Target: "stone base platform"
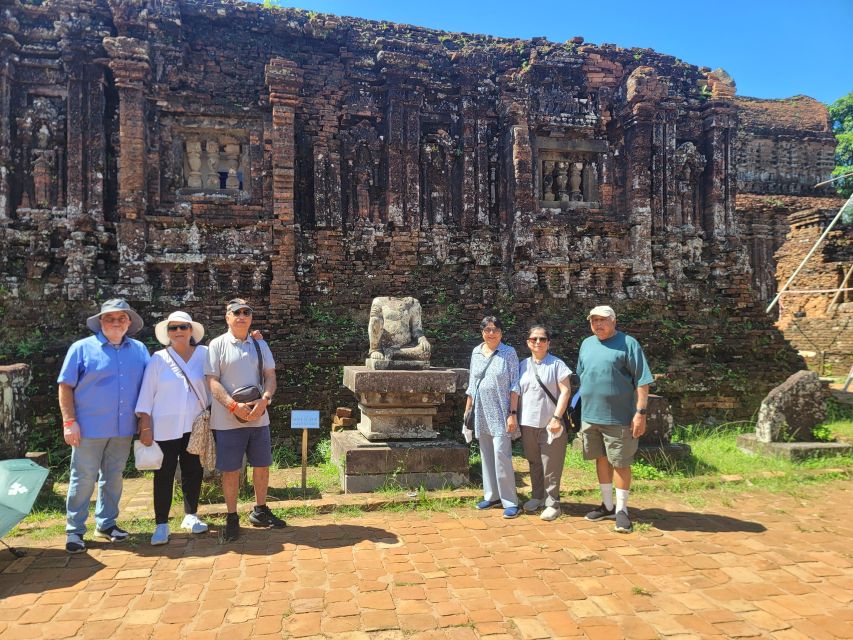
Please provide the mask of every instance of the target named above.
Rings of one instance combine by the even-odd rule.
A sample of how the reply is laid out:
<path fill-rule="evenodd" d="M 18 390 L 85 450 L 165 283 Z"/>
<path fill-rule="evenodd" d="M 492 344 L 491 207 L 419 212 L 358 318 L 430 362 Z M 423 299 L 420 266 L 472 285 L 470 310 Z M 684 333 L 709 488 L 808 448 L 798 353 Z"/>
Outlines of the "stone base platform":
<path fill-rule="evenodd" d="M 431 490 L 443 488 L 454 488 L 469 483 L 469 449 L 465 446 L 448 440 L 390 441 L 382 442 L 370 441 L 357 431 L 339 431 L 331 433 L 332 447 L 332 460 L 340 470 L 341 484 L 345 493 L 370 492 L 388 484 L 413 489 L 421 487 Z"/>
<path fill-rule="evenodd" d="M 829 457 L 841 455 L 853 455 L 853 445 L 839 442 L 765 442 L 758 440 L 755 434 L 743 434 L 737 437 L 737 445 L 740 450 L 748 453 L 773 456 L 795 461 L 805 460 L 810 458 Z"/>

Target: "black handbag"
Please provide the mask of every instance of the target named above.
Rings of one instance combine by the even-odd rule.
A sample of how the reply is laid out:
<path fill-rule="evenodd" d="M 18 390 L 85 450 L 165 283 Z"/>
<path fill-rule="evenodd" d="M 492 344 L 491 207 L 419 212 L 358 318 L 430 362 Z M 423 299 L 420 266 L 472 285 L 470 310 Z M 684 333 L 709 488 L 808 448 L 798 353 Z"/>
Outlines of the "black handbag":
<path fill-rule="evenodd" d="M 536 364 L 531 356 L 530 360 L 535 378 L 547 396 L 555 406 L 555 411 L 557 406 L 558 401 L 547 387 L 542 381 L 538 375 Z M 561 423 L 567 432 L 576 431 L 567 409 L 560 417 Z"/>
<path fill-rule="evenodd" d="M 239 403 L 248 403 L 262 398 L 263 376 L 263 357 L 257 341 L 251 338 L 256 350 L 258 361 L 258 371 L 259 381 L 258 385 L 253 385 L 243 386 L 236 389 L 230 394 L 233 400 Z M 234 414 L 235 419 L 242 423 L 249 422 Z"/>

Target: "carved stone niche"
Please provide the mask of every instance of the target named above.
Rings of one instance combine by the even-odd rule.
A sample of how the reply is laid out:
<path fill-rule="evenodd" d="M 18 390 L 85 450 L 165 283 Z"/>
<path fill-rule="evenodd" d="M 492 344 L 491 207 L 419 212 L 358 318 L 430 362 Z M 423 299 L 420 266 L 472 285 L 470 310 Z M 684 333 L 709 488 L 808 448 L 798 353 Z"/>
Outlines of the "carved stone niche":
<path fill-rule="evenodd" d="M 16 206 L 22 209 L 47 209 L 64 207 L 66 192 L 65 186 L 66 164 L 65 157 L 66 121 L 64 102 L 59 98 L 30 96 L 26 107 L 16 119 L 17 137 L 15 141 L 14 155 L 17 173 L 19 177 L 18 188 L 19 197 Z"/>
<path fill-rule="evenodd" d="M 586 208 L 601 208 L 600 187 L 604 179 L 603 164 L 608 148 L 607 141 L 594 139 L 583 140 L 544 138 L 536 138 L 536 167 L 537 191 L 540 207 L 565 209 Z"/>
<path fill-rule="evenodd" d="M 250 196 L 250 168 L 248 148 L 248 135 L 244 132 L 208 130 L 185 131 L 183 138 L 183 186 L 177 190 L 177 195 L 188 196 L 199 195 L 245 197 Z"/>

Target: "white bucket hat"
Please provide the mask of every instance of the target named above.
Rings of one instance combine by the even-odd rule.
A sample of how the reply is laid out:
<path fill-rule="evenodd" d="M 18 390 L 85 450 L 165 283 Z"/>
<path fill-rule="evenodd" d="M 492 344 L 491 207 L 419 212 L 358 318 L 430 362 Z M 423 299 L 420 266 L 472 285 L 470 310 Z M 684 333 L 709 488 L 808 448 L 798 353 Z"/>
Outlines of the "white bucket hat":
<path fill-rule="evenodd" d="M 143 321 L 136 311 L 131 308 L 127 301 L 121 298 L 113 298 L 104 302 L 101 307 L 100 312 L 88 318 L 86 324 L 89 329 L 94 333 L 98 333 L 101 329 L 100 320 L 100 316 L 112 312 L 122 312 L 127 314 L 131 321 L 131 323 L 127 331 L 127 335 L 133 335 L 139 331 L 143 326 Z"/>
<path fill-rule="evenodd" d="M 193 321 L 191 317 L 188 313 L 181 311 L 177 311 L 170 314 L 168 318 L 156 324 L 155 329 L 155 336 L 160 343 L 166 346 L 171 345 L 167 327 L 170 322 L 190 323 L 192 327 L 192 337 L 196 343 L 200 343 L 205 333 L 205 329 L 200 323 Z"/>

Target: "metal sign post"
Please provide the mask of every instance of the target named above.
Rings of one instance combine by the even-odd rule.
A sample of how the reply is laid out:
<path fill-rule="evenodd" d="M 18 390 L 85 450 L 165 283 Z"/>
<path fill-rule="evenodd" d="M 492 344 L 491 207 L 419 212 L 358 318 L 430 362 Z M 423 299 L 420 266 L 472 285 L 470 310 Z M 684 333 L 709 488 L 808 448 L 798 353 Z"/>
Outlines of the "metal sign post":
<path fill-rule="evenodd" d="M 319 410 L 291 410 L 291 429 L 302 429 L 302 463 L 301 486 L 304 495 L 307 488 L 307 469 L 308 447 L 308 429 L 319 429 L 320 425 L 320 414 Z"/>

